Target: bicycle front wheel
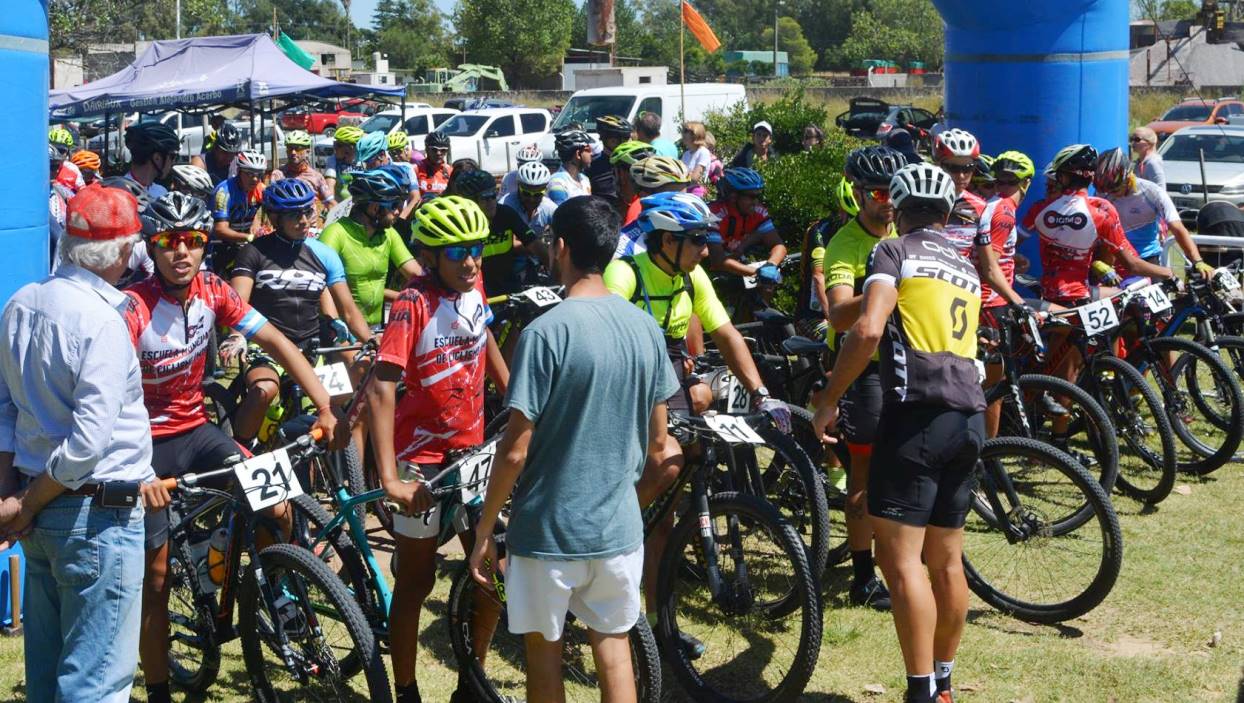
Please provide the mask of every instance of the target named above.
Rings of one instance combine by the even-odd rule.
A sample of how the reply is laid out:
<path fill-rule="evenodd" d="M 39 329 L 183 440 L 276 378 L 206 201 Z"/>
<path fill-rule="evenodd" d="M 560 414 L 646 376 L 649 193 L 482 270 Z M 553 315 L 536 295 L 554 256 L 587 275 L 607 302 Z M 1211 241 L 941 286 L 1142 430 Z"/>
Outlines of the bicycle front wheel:
<path fill-rule="evenodd" d="M 709 516 L 687 513 L 673 529 L 661 562 L 658 579 L 659 622 L 656 634 L 665 660 L 691 698 L 697 701 L 797 701 L 811 677 L 821 646 L 822 614 L 817 582 L 810 571 L 804 544 L 771 504 L 754 496 L 726 492 L 709 497 Z M 683 633 L 705 644 L 703 655 L 692 660 L 683 645 Z M 794 597 L 798 606 L 781 616 L 775 610 L 776 606 Z"/>
<path fill-rule="evenodd" d="M 1103 488 L 1076 460 L 1053 447 L 1027 438 L 1004 437 L 986 441 L 975 471 L 974 502 L 964 530 L 964 565 L 969 588 L 986 603 L 1021 620 L 1047 624 L 1062 622 L 1083 615 L 1099 605 L 1111 591 L 1121 569 L 1123 548 L 1120 523 Z M 1058 517 L 1073 514 L 1080 505 L 1091 510 L 1088 519 L 1058 522 Z"/>
<path fill-rule="evenodd" d="M 371 630 L 352 594 L 326 566 L 304 548 L 278 543 L 259 552 L 258 563 L 251 565 L 239 591 L 239 630 L 246 669 L 256 698 L 267 703 L 295 700 L 335 701 L 365 698 L 375 702 L 391 703 L 392 695 L 387 672 Z M 341 662 L 356 656 L 362 673 L 351 676 Z M 262 584 L 256 572 L 262 567 Z"/>
<path fill-rule="evenodd" d="M 1079 385 L 1089 391 L 1109 415 L 1120 440 L 1119 470 L 1116 485 L 1124 494 L 1149 504 L 1159 503 L 1168 496 L 1174 484 L 1177 468 L 1176 439 L 1161 399 L 1136 368 L 1123 360 L 1112 356 L 1101 356 L 1091 360 L 1081 376 Z"/>
<path fill-rule="evenodd" d="M 1244 393 L 1235 374 L 1217 353 L 1196 342 L 1182 338 L 1164 337 L 1147 341 L 1152 356 L 1148 375 L 1161 393 L 1173 431 L 1187 451 L 1178 453 L 1178 470 L 1201 475 L 1212 473 L 1232 459 L 1244 436 Z"/>
<path fill-rule="evenodd" d="M 169 671 L 172 682 L 177 686 L 192 693 L 199 694 L 206 692 L 218 676 L 221 660 L 221 655 L 214 628 L 215 603 L 211 595 L 198 595 L 195 583 L 199 576 L 196 572 L 196 560 L 184 539 L 170 542 L 167 579 L 169 586 L 168 616 L 169 620 Z"/>

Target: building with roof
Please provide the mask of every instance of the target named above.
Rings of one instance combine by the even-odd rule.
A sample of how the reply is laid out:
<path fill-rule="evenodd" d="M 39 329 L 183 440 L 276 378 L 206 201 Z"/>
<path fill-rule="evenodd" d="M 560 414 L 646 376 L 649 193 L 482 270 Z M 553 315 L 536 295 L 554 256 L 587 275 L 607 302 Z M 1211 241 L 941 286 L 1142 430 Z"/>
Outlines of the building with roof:
<path fill-rule="evenodd" d="M 347 49 L 330 43 L 312 40 L 295 40 L 296 44 L 313 57 L 314 61 L 309 70 L 318 75 L 336 80 L 348 81 L 352 72 L 352 59 L 351 52 Z"/>
<path fill-rule="evenodd" d="M 1155 31 L 1152 22 L 1138 29 L 1138 23 L 1133 23 L 1133 48 L 1130 59 L 1129 84 L 1133 87 L 1189 87 L 1193 88 L 1216 87 L 1237 89 L 1244 84 L 1244 50 L 1235 42 L 1209 43 L 1204 26 L 1188 25 L 1182 37 L 1183 23 L 1157 23 L 1157 41 L 1137 48 L 1135 42 L 1138 33 L 1151 39 Z M 1171 30 L 1170 34 L 1164 33 L 1165 28 Z"/>

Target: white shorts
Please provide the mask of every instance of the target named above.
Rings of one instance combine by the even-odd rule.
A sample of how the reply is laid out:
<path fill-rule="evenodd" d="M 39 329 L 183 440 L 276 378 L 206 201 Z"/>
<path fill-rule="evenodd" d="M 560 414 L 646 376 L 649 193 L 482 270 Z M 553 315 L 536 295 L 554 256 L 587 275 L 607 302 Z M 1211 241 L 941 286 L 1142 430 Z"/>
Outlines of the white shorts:
<path fill-rule="evenodd" d="M 643 546 L 631 552 L 603 559 L 556 561 L 509 555 L 505 581 L 509 629 L 512 634 L 540 633 L 547 642 L 561 640 L 568 610 L 587 627 L 601 634 L 617 634 L 628 632 L 635 624 L 641 613 L 640 593 L 643 570 Z"/>
<path fill-rule="evenodd" d="M 411 515 L 393 513 L 393 531 L 400 536 L 415 539 L 430 539 L 439 537 L 441 526 L 441 506 L 438 500 L 430 511 Z M 422 465 L 412 462 L 401 462 L 399 469 L 399 479 L 407 483 L 413 482 L 422 478 L 430 478 L 440 471 L 440 466 L 435 464 Z"/>

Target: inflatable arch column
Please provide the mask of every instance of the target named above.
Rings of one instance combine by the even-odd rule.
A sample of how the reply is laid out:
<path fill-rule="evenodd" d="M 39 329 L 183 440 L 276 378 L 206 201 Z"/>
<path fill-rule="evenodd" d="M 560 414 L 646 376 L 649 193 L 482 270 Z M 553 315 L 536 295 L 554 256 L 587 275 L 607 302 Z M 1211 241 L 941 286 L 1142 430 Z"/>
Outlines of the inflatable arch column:
<path fill-rule="evenodd" d="M 23 285 L 47 275 L 49 254 L 48 215 L 49 179 L 47 154 L 48 94 L 49 81 L 48 22 L 46 0 L 16 0 L 7 5 L 0 19 L 0 94 L 5 95 L 6 106 L 0 113 L 0 133 L 3 137 L 8 176 L 0 182 L 0 261 L 4 262 L 0 275 L 0 305 Z"/>

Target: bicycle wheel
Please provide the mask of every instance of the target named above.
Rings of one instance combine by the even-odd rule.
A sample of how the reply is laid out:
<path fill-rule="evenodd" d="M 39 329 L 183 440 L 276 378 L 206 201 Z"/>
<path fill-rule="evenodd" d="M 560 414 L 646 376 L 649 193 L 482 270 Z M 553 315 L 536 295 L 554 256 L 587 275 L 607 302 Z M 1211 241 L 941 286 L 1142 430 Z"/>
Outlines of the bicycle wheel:
<path fill-rule="evenodd" d="M 797 534 L 772 505 L 754 496 L 721 492 L 709 498 L 709 518 L 689 513 L 680 519 L 670 536 L 660 566 L 658 580 L 659 621 L 656 635 L 665 660 L 686 692 L 696 701 L 793 701 L 803 692 L 816 665 L 821 642 L 822 614 L 817 584 L 808 566 L 806 552 Z M 703 655 L 692 661 L 683 647 L 680 633 L 686 633 L 707 645 Z M 775 615 L 774 606 L 793 596 L 799 605 L 786 616 Z M 710 580 L 720 580 L 716 595 L 711 591 Z"/>
<path fill-rule="evenodd" d="M 1219 468 L 1232 459 L 1244 435 L 1244 394 L 1234 373 L 1217 353 L 1196 342 L 1183 338 L 1163 337 L 1147 341 L 1152 353 L 1147 374 L 1160 393 L 1175 434 L 1187 451 L 1178 452 L 1178 470 L 1201 475 L 1207 474 Z M 1175 363 L 1166 367 L 1172 357 Z"/>
<path fill-rule="evenodd" d="M 450 641 L 459 666 L 479 699 L 491 703 L 507 703 L 524 698 L 526 682 L 524 637 L 509 633 L 502 594 L 479 587 L 465 566 L 455 575 L 448 602 Z M 563 673 L 567 701 L 598 701 L 600 695 L 594 659 L 587 638 L 587 629 L 569 613 L 563 635 Z M 655 703 L 661 699 L 661 667 L 655 639 L 645 616 L 641 614 L 628 635 L 639 701 Z"/>
<path fill-rule="evenodd" d="M 1159 503 L 1168 496 L 1174 484 L 1177 465 L 1175 438 L 1170 422 L 1159 397 L 1135 368 L 1121 359 L 1111 356 L 1100 356 L 1092 359 L 1082 374 L 1078 385 L 1087 389 L 1109 415 L 1117 434 L 1121 438 L 1117 486 L 1124 494 L 1149 504 Z"/>
<path fill-rule="evenodd" d="M 1083 615 L 1099 605 L 1111 591 L 1121 569 L 1123 548 L 1120 523 L 1103 488 L 1075 459 L 1051 446 L 1026 438 L 1004 437 L 986 441 L 976 469 L 974 494 L 985 497 L 988 513 L 974 508 L 968 515 L 964 533 L 964 565 L 969 587 L 986 603 L 1021 620 L 1048 624 L 1062 622 Z M 1065 515 L 1071 506 L 1089 505 L 1092 517 L 1078 524 L 1056 522 L 1051 516 Z"/>
<path fill-rule="evenodd" d="M 194 694 L 203 694 L 215 681 L 219 672 L 221 657 L 219 645 L 216 641 L 214 624 L 215 601 L 210 595 L 196 595 L 196 561 L 184 539 L 170 542 L 167 578 L 169 593 L 169 673 L 172 684 Z"/>
<path fill-rule="evenodd" d="M 1096 475 L 1107 493 L 1112 490 L 1118 475 L 1119 450 L 1114 428 L 1105 410 L 1088 392 L 1063 379 L 1041 374 L 1024 374 L 1017 378 L 1023 404 L 1016 404 L 1007 384 L 1001 383 L 990 389 L 986 396 L 987 404 L 1001 399 L 1003 403 L 999 431 L 1000 436 L 1028 437 L 1053 445 L 1072 456 L 1092 475 Z M 1061 419 L 1067 422 L 1066 438 L 1056 437 L 1054 424 Z"/>
<path fill-rule="evenodd" d="M 377 631 L 383 630 L 386 619 L 383 602 L 371 583 L 371 575 L 362 557 L 344 527 L 332 534 L 317 540 L 324 526 L 330 522 L 332 516 L 313 498 L 304 494 L 292 498 L 289 503 L 293 513 L 293 533 L 291 542 L 309 550 L 336 575 L 352 593 L 372 628 Z"/>
<path fill-rule="evenodd" d="M 246 669 L 256 698 L 266 703 L 291 700 L 337 701 L 364 698 L 383 703 L 392 702 L 392 694 L 385 666 L 368 623 L 349 591 L 331 571 L 307 550 L 288 544 L 275 544 L 260 551 L 257 564 L 252 564 L 239 590 L 239 630 Z M 351 676 L 344 671 L 341 662 L 353 654 L 362 665 L 361 675 Z M 262 566 L 264 584 L 261 588 L 255 568 Z M 279 613 L 279 629 L 271 612 Z"/>
<path fill-rule="evenodd" d="M 828 549 L 826 556 L 826 568 L 845 562 L 849 555 L 845 517 L 846 489 L 845 476 L 850 459 L 845 451 L 840 451 L 841 444 L 835 444 L 828 448 L 821 443 L 812 426 L 813 413 L 801 407 L 790 406 L 792 417 L 792 429 L 791 436 L 812 461 L 825 498 L 829 528 Z M 832 455 L 839 459 L 842 467 L 826 467 L 826 460 Z M 824 570 L 817 572 L 818 577 L 823 576 Z"/>
<path fill-rule="evenodd" d="M 319 454 L 313 457 L 308 468 L 310 479 L 308 492 L 320 498 L 330 496 L 335 489 L 335 485 L 339 483 L 353 496 L 366 491 L 367 482 L 365 478 L 361 455 L 352 440 L 342 449 Z M 353 508 L 360 519 L 365 519 L 365 505 L 360 505 Z"/>

